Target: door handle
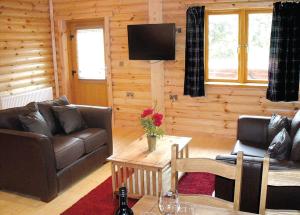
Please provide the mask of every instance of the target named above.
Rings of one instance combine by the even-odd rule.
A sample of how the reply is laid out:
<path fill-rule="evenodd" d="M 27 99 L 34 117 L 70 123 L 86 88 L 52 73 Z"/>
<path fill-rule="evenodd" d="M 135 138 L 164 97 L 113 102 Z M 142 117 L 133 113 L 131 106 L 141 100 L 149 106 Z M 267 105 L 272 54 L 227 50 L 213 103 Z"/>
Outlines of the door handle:
<path fill-rule="evenodd" d="M 72 75 L 74 78 L 74 74 L 78 73 L 75 71 L 77 70 L 72 70 Z"/>

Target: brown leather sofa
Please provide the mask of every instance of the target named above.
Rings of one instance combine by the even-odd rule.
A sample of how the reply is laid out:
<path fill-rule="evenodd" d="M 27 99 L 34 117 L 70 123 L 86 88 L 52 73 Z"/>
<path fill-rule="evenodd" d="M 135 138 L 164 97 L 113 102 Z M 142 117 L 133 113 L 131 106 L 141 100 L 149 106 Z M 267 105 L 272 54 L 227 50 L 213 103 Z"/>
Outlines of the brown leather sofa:
<path fill-rule="evenodd" d="M 17 118 L 18 114 L 25 113 L 23 107 L 4 110 L 1 110 L 4 117 L 0 118 L 0 189 L 12 191 L 35 196 L 46 202 L 50 201 L 57 196 L 59 192 L 87 173 L 105 162 L 107 157 L 111 155 L 113 150 L 112 137 L 112 127 L 111 122 L 112 112 L 111 108 L 86 106 L 77 106 L 87 126 L 85 130 L 79 131 L 66 135 L 59 133 L 50 138 L 44 135 L 23 131 L 18 124 Z"/>
<path fill-rule="evenodd" d="M 271 117 L 247 116 L 242 116 L 238 119 L 237 140 L 232 152 L 231 155 L 220 155 L 215 159 L 230 163 L 236 163 L 236 153 L 239 151 L 243 151 L 244 155 L 242 184 L 241 197 L 241 210 L 247 212 L 258 213 L 259 211 L 260 192 L 261 184 L 263 158 L 269 146 L 268 135 L 268 125 Z M 299 187 L 277 187 L 269 186 L 268 189 L 267 204 L 267 208 L 274 209 L 291 209 L 300 210 L 300 191 Z M 234 181 L 220 177 L 216 177 L 216 182 L 215 195 L 220 198 L 230 201 L 233 201 Z M 279 161 L 271 158 L 270 169 L 287 169 L 300 168 L 300 163 L 291 161 Z M 292 124 L 290 133 L 295 134 L 299 128 Z"/>

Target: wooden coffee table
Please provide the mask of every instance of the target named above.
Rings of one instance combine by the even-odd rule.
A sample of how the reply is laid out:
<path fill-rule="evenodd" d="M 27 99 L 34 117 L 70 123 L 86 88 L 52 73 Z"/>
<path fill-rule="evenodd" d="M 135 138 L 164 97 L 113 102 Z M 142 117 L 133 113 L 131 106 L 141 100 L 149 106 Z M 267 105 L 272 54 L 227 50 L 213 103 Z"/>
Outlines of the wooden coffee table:
<path fill-rule="evenodd" d="M 128 190 L 128 197 L 138 199 L 145 195 L 157 196 L 161 189 L 165 190 L 170 189 L 171 173 L 170 162 L 171 164 L 171 147 L 174 143 L 179 145 L 179 157 L 189 157 L 188 143 L 191 141 L 191 137 L 165 136 L 157 140 L 156 150 L 153 152 L 148 152 L 147 137 L 143 136 L 133 142 L 126 147 L 125 150 L 114 154 L 107 159 L 111 161 L 112 179 L 112 186 L 114 194 L 117 194 L 120 186 L 126 186 Z"/>
<path fill-rule="evenodd" d="M 239 211 L 235 211 L 232 209 L 218 208 L 216 207 L 199 204 L 191 204 L 194 209 L 194 214 L 216 215 L 255 215 L 252 213 L 243 212 Z M 159 212 L 158 205 L 158 199 L 157 197 L 149 196 L 145 196 L 137 202 L 133 207 L 132 209 L 135 215 L 141 215 L 146 212 L 151 212 L 158 215 L 162 213 Z"/>

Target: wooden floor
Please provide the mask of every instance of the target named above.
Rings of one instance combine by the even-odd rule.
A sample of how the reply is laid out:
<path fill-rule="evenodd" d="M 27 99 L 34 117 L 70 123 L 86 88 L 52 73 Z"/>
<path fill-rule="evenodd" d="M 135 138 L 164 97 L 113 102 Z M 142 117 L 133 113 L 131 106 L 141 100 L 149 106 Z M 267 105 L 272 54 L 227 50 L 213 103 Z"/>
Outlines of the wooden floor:
<path fill-rule="evenodd" d="M 48 215 L 54 215 L 59 214 L 65 210 L 98 185 L 102 183 L 106 178 L 110 176 L 110 164 L 106 163 L 105 165 L 86 176 L 81 180 L 59 194 L 59 196 L 49 203 L 45 203 L 31 197 L 21 195 L 7 192 L 0 191 L 0 215 Z M 234 139 L 214 136 L 202 135 L 200 134 L 194 137 L 190 145 L 190 149 L 191 157 L 208 157 L 213 158 L 218 154 L 228 154 L 231 150 L 234 144 Z M 120 129 L 115 129 L 113 133 L 114 139 L 114 150 L 125 150 L 126 145 L 135 139 L 139 137 L 142 133 L 139 131 Z"/>

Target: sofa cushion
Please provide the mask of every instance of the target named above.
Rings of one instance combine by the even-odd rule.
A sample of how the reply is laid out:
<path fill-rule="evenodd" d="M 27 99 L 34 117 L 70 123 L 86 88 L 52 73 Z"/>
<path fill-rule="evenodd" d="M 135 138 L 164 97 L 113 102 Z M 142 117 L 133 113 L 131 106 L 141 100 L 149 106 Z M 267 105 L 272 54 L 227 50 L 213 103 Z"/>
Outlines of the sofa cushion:
<path fill-rule="evenodd" d="M 31 102 L 25 106 L 13 108 L 6 109 L 0 110 L 0 128 L 5 129 L 9 129 L 22 131 L 24 130 L 22 124 L 19 119 L 18 115 L 28 114 L 32 112 L 36 112 L 38 110 L 35 102 Z"/>
<path fill-rule="evenodd" d="M 275 136 L 284 128 L 288 131 L 290 130 L 290 123 L 287 117 L 281 116 L 282 115 L 273 114 L 270 120 L 270 122 L 268 126 L 268 142 L 271 143 Z"/>
<path fill-rule="evenodd" d="M 242 151 L 244 154 L 244 156 L 264 157 L 266 151 L 267 150 L 255 147 L 254 147 L 252 143 L 242 142 L 239 139 L 236 143 L 234 148 L 231 154 L 235 155 L 240 151 Z"/>
<path fill-rule="evenodd" d="M 42 134 L 49 137 L 52 137 L 52 134 L 47 124 L 47 123 L 43 117 L 38 111 L 23 115 L 19 115 L 19 120 L 20 120 L 25 131 Z"/>
<path fill-rule="evenodd" d="M 89 153 L 95 150 L 101 146 L 105 144 L 107 144 L 107 133 L 105 129 L 97 128 L 87 128 L 87 129 L 80 131 L 75 132 L 69 135 L 71 136 L 83 140 L 85 148 L 85 152 L 88 153 Z"/>
<path fill-rule="evenodd" d="M 68 105 L 66 106 L 53 106 L 52 109 L 53 110 L 56 117 L 59 121 L 61 126 L 66 134 L 69 134 L 73 132 L 82 130 L 86 128 L 87 128 L 86 124 L 83 119 L 79 111 L 75 106 Z"/>
<path fill-rule="evenodd" d="M 290 159 L 292 161 L 300 161 L 300 129 L 298 129 L 298 130 L 294 137 L 292 147 Z"/>
<path fill-rule="evenodd" d="M 52 138 L 55 155 L 56 161 L 56 166 L 58 170 L 62 169 L 71 164 L 80 158 L 85 153 L 83 141 L 80 139 L 68 136 L 61 135 L 57 135 Z"/>
<path fill-rule="evenodd" d="M 270 156 L 270 158 L 273 158 L 279 160 L 288 160 L 291 151 L 292 143 L 289 135 L 285 128 L 283 128 L 274 138 L 271 143 L 267 151 L 267 152 Z"/>
<path fill-rule="evenodd" d="M 46 121 L 53 135 L 54 134 L 61 133 L 62 131 L 62 129 L 57 119 L 56 119 L 52 110 L 52 107 L 55 106 L 68 105 L 69 103 L 68 99 L 64 96 L 61 96 L 60 98 L 53 100 L 41 102 L 37 103 L 40 113 L 42 114 Z"/>
<path fill-rule="evenodd" d="M 291 128 L 290 135 L 291 139 L 294 139 L 294 135 L 295 136 L 297 132 L 300 127 L 300 111 L 299 109 L 292 120 L 291 124 Z"/>

